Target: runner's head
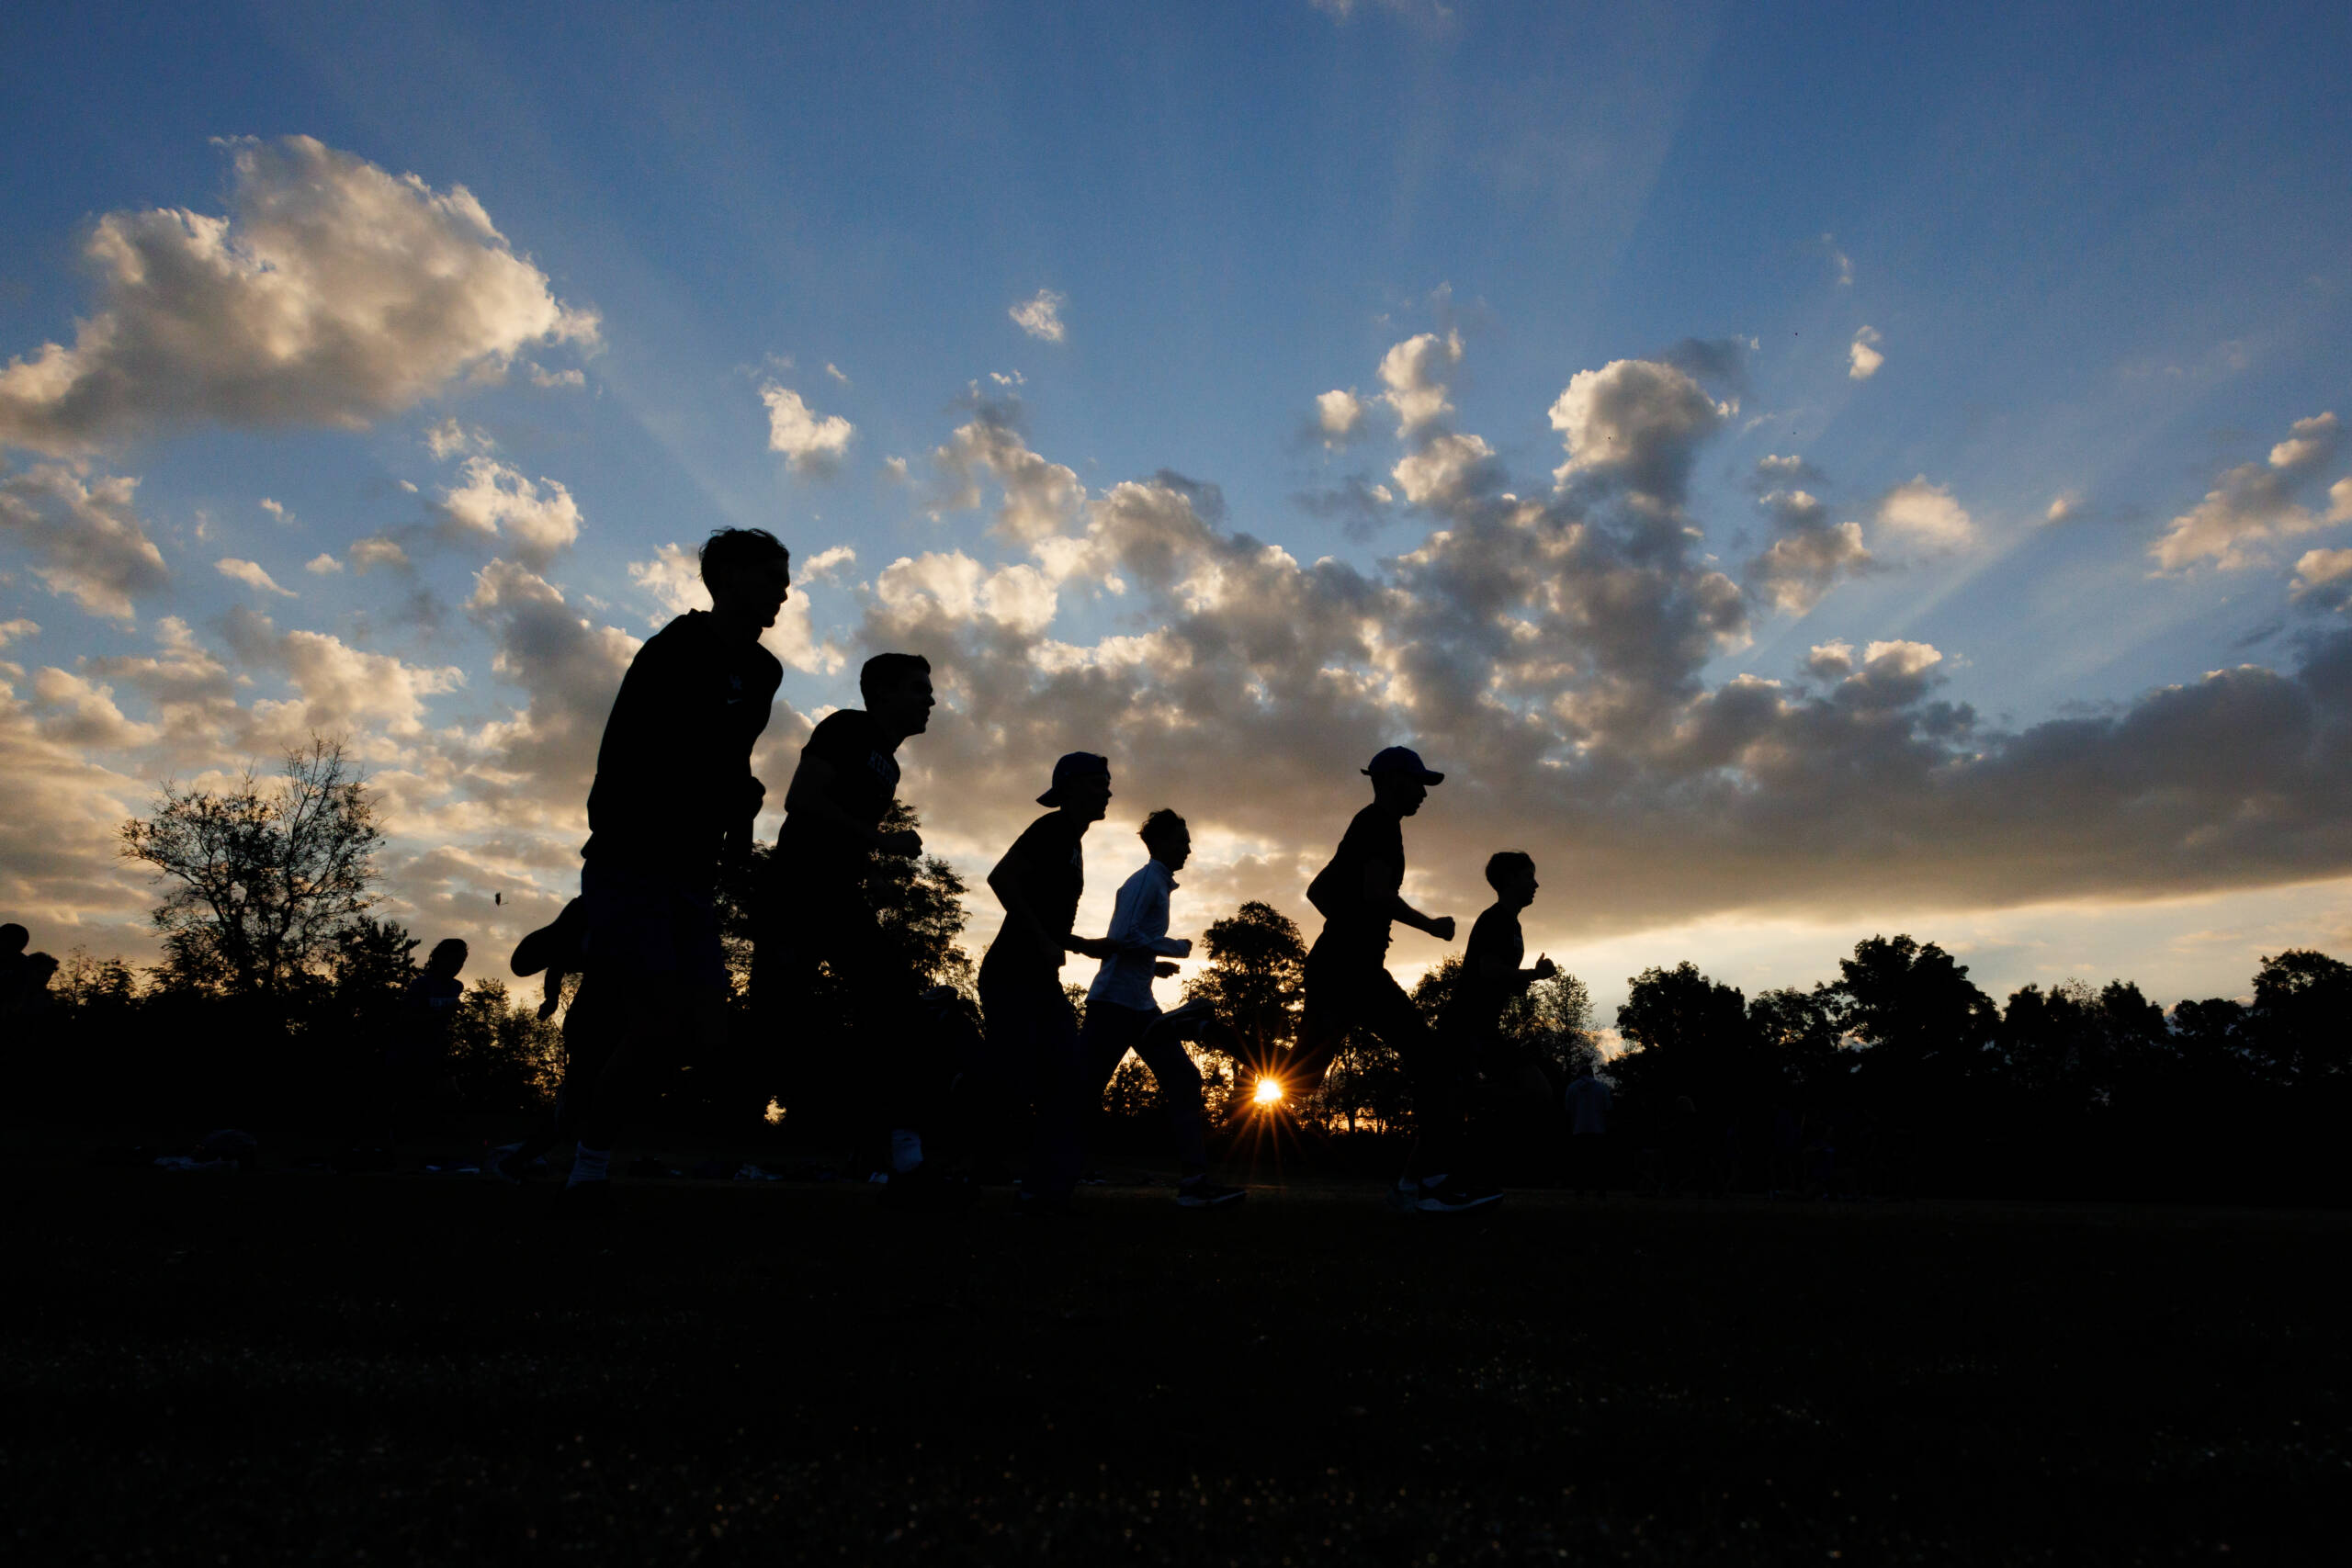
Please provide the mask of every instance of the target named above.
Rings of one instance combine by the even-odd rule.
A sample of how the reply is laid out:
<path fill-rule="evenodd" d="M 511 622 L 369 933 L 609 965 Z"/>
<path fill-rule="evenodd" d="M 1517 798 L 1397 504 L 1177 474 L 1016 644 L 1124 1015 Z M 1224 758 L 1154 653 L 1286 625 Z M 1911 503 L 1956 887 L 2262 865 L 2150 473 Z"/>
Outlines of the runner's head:
<path fill-rule="evenodd" d="M 757 630 L 773 625 L 789 592 L 789 551 L 766 529 L 728 529 L 716 530 L 702 546 L 699 555 L 701 578 L 713 597 L 714 610 L 724 619 Z"/>
<path fill-rule="evenodd" d="M 1380 751 L 1363 772 L 1373 779 L 1376 800 L 1401 817 L 1414 815 L 1427 797 L 1428 787 L 1442 782 L 1444 774 L 1427 769 L 1417 752 L 1408 748 L 1394 745 Z"/>
<path fill-rule="evenodd" d="M 870 658 L 862 667 L 859 678 L 860 694 L 867 712 L 883 729 L 902 737 L 923 733 L 935 701 L 930 663 L 922 655 L 887 651 Z"/>
<path fill-rule="evenodd" d="M 1525 852 L 1512 850 L 1499 852 L 1491 856 L 1485 868 L 1486 878 L 1505 906 L 1516 909 L 1523 909 L 1532 904 L 1538 886 L 1533 860 Z"/>
<path fill-rule="evenodd" d="M 1060 757 L 1054 769 L 1052 787 L 1036 798 L 1038 804 L 1065 810 L 1087 824 L 1102 818 L 1113 794 L 1107 759 L 1094 753 L 1074 752 Z"/>
<path fill-rule="evenodd" d="M 462 970 L 469 955 L 469 945 L 461 939 L 448 938 L 435 944 L 428 956 L 426 973 L 452 978 Z"/>
<path fill-rule="evenodd" d="M 1188 861 L 1192 845 L 1188 827 L 1183 818 L 1171 809 L 1160 808 L 1151 813 L 1143 823 L 1139 834 L 1153 858 L 1172 871 L 1181 870 Z"/>
<path fill-rule="evenodd" d="M 29 943 L 29 933 L 28 928 L 16 922 L 0 923 L 0 956 L 13 956 L 22 953 Z"/>

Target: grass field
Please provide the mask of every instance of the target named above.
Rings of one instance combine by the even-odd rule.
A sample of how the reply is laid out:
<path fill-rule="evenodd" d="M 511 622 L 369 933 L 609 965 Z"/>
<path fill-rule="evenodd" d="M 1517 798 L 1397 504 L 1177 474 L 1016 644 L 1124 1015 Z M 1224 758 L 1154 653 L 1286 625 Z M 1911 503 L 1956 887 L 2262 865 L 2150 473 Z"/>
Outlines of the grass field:
<path fill-rule="evenodd" d="M 2343 1277 L 2352 1215 L 2283 1213 L 1583 1201 L 1530 1192 L 1476 1220 L 1390 1214 L 1361 1183 L 1260 1188 L 1238 1212 L 1178 1212 L 1164 1189 L 1089 1190 L 1078 1220 L 1028 1220 L 999 1190 L 956 1216 L 888 1212 L 864 1188 L 678 1182 L 635 1184 L 609 1237 L 583 1247 L 550 1222 L 555 1190 L 418 1176 L 172 1175 L 28 1159 L 17 1167 L 17 1269 L 5 1297 L 6 1527 L 17 1562 L 1223 1562 L 2253 1561 L 2300 1556 L 2344 1525 L 2352 1480 Z"/>

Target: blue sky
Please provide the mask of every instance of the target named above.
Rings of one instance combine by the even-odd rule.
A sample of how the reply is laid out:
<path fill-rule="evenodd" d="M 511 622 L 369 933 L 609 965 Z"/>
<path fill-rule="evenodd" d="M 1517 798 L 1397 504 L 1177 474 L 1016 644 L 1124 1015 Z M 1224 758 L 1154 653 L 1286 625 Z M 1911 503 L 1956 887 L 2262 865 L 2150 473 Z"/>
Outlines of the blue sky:
<path fill-rule="evenodd" d="M 111 213 L 225 215 L 305 181 L 423 202 L 413 235 L 371 241 L 358 198 L 319 209 L 302 309 L 337 317 L 400 266 L 492 258 L 368 349 L 213 380 L 245 282 L 106 351 L 118 412 L 83 416 L 16 386 L 0 434 L 19 511 L 0 538 L 0 606 L 12 737 L 0 759 L 31 808 L 0 848 L 0 889 L 44 945 L 139 949 L 145 887 L 107 856 L 103 829 L 165 773 L 203 777 L 319 723 L 359 738 L 393 805 L 395 912 L 491 940 L 563 895 L 602 671 L 679 603 L 658 552 L 731 523 L 775 527 L 803 562 L 806 610 L 764 766 L 777 787 L 809 716 L 852 700 L 854 660 L 884 640 L 933 637 L 964 728 L 912 746 L 908 792 L 967 872 L 1007 840 L 1052 750 L 1095 740 L 1136 773 L 1096 847 L 1098 891 L 1131 855 L 1117 811 L 1170 799 L 1204 826 L 1201 903 L 1261 895 L 1287 906 L 1353 805 L 1355 750 L 1405 739 L 1477 778 L 1417 823 L 1419 891 L 1467 916 L 1484 849 L 1525 841 L 1555 868 L 1530 929 L 1610 998 L 1631 967 L 1688 956 L 1747 987 L 1819 978 L 1856 937 L 1900 926 L 1968 950 L 1989 985 L 2132 973 L 2162 998 L 2243 988 L 2256 952 L 2352 942 L 2342 691 L 2332 682 L 2352 527 L 2335 414 L 2352 417 L 2352 114 L 2338 79 L 2352 21 L 2342 9 L 1590 7 L 1289 3 L 1258 6 L 411 7 L 377 18 L 264 5 L 204 16 L 53 6 L 0 60 L 0 363 L 26 366 L 129 298 L 90 243 Z M 1444 692 L 1479 664 L 1494 591 L 1529 627 L 1479 728 Z M 162 569 L 80 541 L 76 494 L 111 483 Z M 1183 565 L 1163 583 L 1125 503 L 1183 507 Z M 1627 413 L 1631 457 L 1563 399 L 1580 372 Z M 1411 495 L 1398 465 L 1476 441 L 1476 461 Z M 1262 613 L 1316 636 L 1216 664 Z M 501 238 L 437 229 L 462 186 Z M 1383 379 L 1383 359 L 1426 333 L 1410 388 Z M 1329 392 L 1361 409 L 1344 439 L 1316 423 Z M 1227 551 L 1235 534 L 1282 548 L 1295 570 Z M 1321 559 L 1396 597 L 1371 610 Z M 798 435 L 770 419 L 776 392 L 808 411 Z M 1012 318 L 1045 292 L 1058 338 Z M 327 164 L 272 152 L 302 136 Z"/>

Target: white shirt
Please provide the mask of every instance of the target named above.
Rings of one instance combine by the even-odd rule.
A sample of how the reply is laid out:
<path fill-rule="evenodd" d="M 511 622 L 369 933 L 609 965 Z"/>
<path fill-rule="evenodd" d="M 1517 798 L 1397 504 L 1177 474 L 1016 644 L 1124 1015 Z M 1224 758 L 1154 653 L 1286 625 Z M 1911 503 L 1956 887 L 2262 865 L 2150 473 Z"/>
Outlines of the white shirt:
<path fill-rule="evenodd" d="M 1119 890 L 1106 938 L 1122 946 L 1112 957 L 1103 960 L 1088 994 L 1088 1003 L 1105 1002 L 1139 1010 L 1158 1010 L 1153 993 L 1153 964 L 1158 957 L 1186 957 L 1191 952 L 1190 940 L 1167 937 L 1170 893 L 1178 886 L 1170 869 L 1154 858 L 1128 878 Z"/>
<path fill-rule="evenodd" d="M 1566 1107 L 1571 1120 L 1571 1134 L 1599 1134 L 1607 1132 L 1607 1121 L 1613 1097 L 1608 1086 L 1596 1077 L 1579 1077 L 1569 1084 L 1565 1092 Z"/>

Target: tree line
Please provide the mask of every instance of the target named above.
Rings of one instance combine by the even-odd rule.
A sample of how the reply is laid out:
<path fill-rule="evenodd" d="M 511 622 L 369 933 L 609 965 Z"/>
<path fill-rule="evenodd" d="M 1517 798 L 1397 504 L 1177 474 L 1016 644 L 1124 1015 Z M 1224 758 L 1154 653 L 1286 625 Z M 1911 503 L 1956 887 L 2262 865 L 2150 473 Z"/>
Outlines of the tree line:
<path fill-rule="evenodd" d="M 2262 958 L 2250 999 L 2183 1000 L 2167 1014 L 2129 980 L 2022 987 L 1997 1005 L 1948 951 L 1905 934 L 1862 939 L 1831 981 L 1747 996 L 1685 962 L 1634 976 L 1615 1021 L 1623 1049 L 1605 1056 L 1587 984 L 1563 972 L 1514 1000 L 1504 1024 L 1559 1084 L 1590 1067 L 1616 1088 L 1619 1179 L 1662 1192 L 1904 1196 L 1914 1192 L 2336 1201 L 2348 1184 L 2330 1150 L 2352 1098 L 2352 966 L 2311 950 Z M 11 1004 L 31 1048 L 18 1047 L 36 1119 L 63 1124 L 308 1123 L 362 1118 L 401 999 L 417 975 L 418 937 L 376 913 L 380 829 L 364 778 L 338 743 L 316 738 L 268 782 L 250 773 L 226 791 L 163 787 L 149 815 L 123 825 L 122 852 L 156 874 L 162 959 L 145 971 L 75 950 L 40 997 Z M 1343 1049 L 1317 1107 L 1264 1106 L 1254 1092 L 1297 1043 L 1306 942 L 1295 920 L 1255 900 L 1208 925 L 1184 997 L 1212 1003 L 1240 1043 L 1201 1057 L 1213 1114 L 1232 1128 L 1271 1115 L 1304 1136 L 1385 1139 L 1409 1134 L 1411 1095 L 1395 1054 L 1365 1036 Z M 473 954 L 448 1046 L 454 1090 L 471 1111 L 512 1114 L 544 1101 L 560 1073 L 559 1025 L 502 979 L 504 953 Z M 944 860 L 876 857 L 868 890 L 906 971 L 975 1005 L 962 878 Z M 746 1027 L 724 1061 L 692 1064 L 670 1089 L 664 1120 L 680 1130 L 736 1131 L 770 1103 L 776 1064 Z M 721 887 L 722 927 L 740 1004 L 748 976 L 760 851 Z M 1103 1118 L 1112 1139 L 1156 1116 L 1148 1075 L 1130 1060 L 1106 1091 Z M 1521 1108 L 1494 1134 L 1517 1154 L 1520 1179 L 1543 1179 L 1560 1133 Z M 847 1000 L 821 986 L 796 1010 L 810 1029 L 846 1027 Z M 1413 999 L 1435 1020 L 1460 970 L 1451 955 L 1419 979 Z M 902 803 L 889 827 L 919 825 Z"/>

